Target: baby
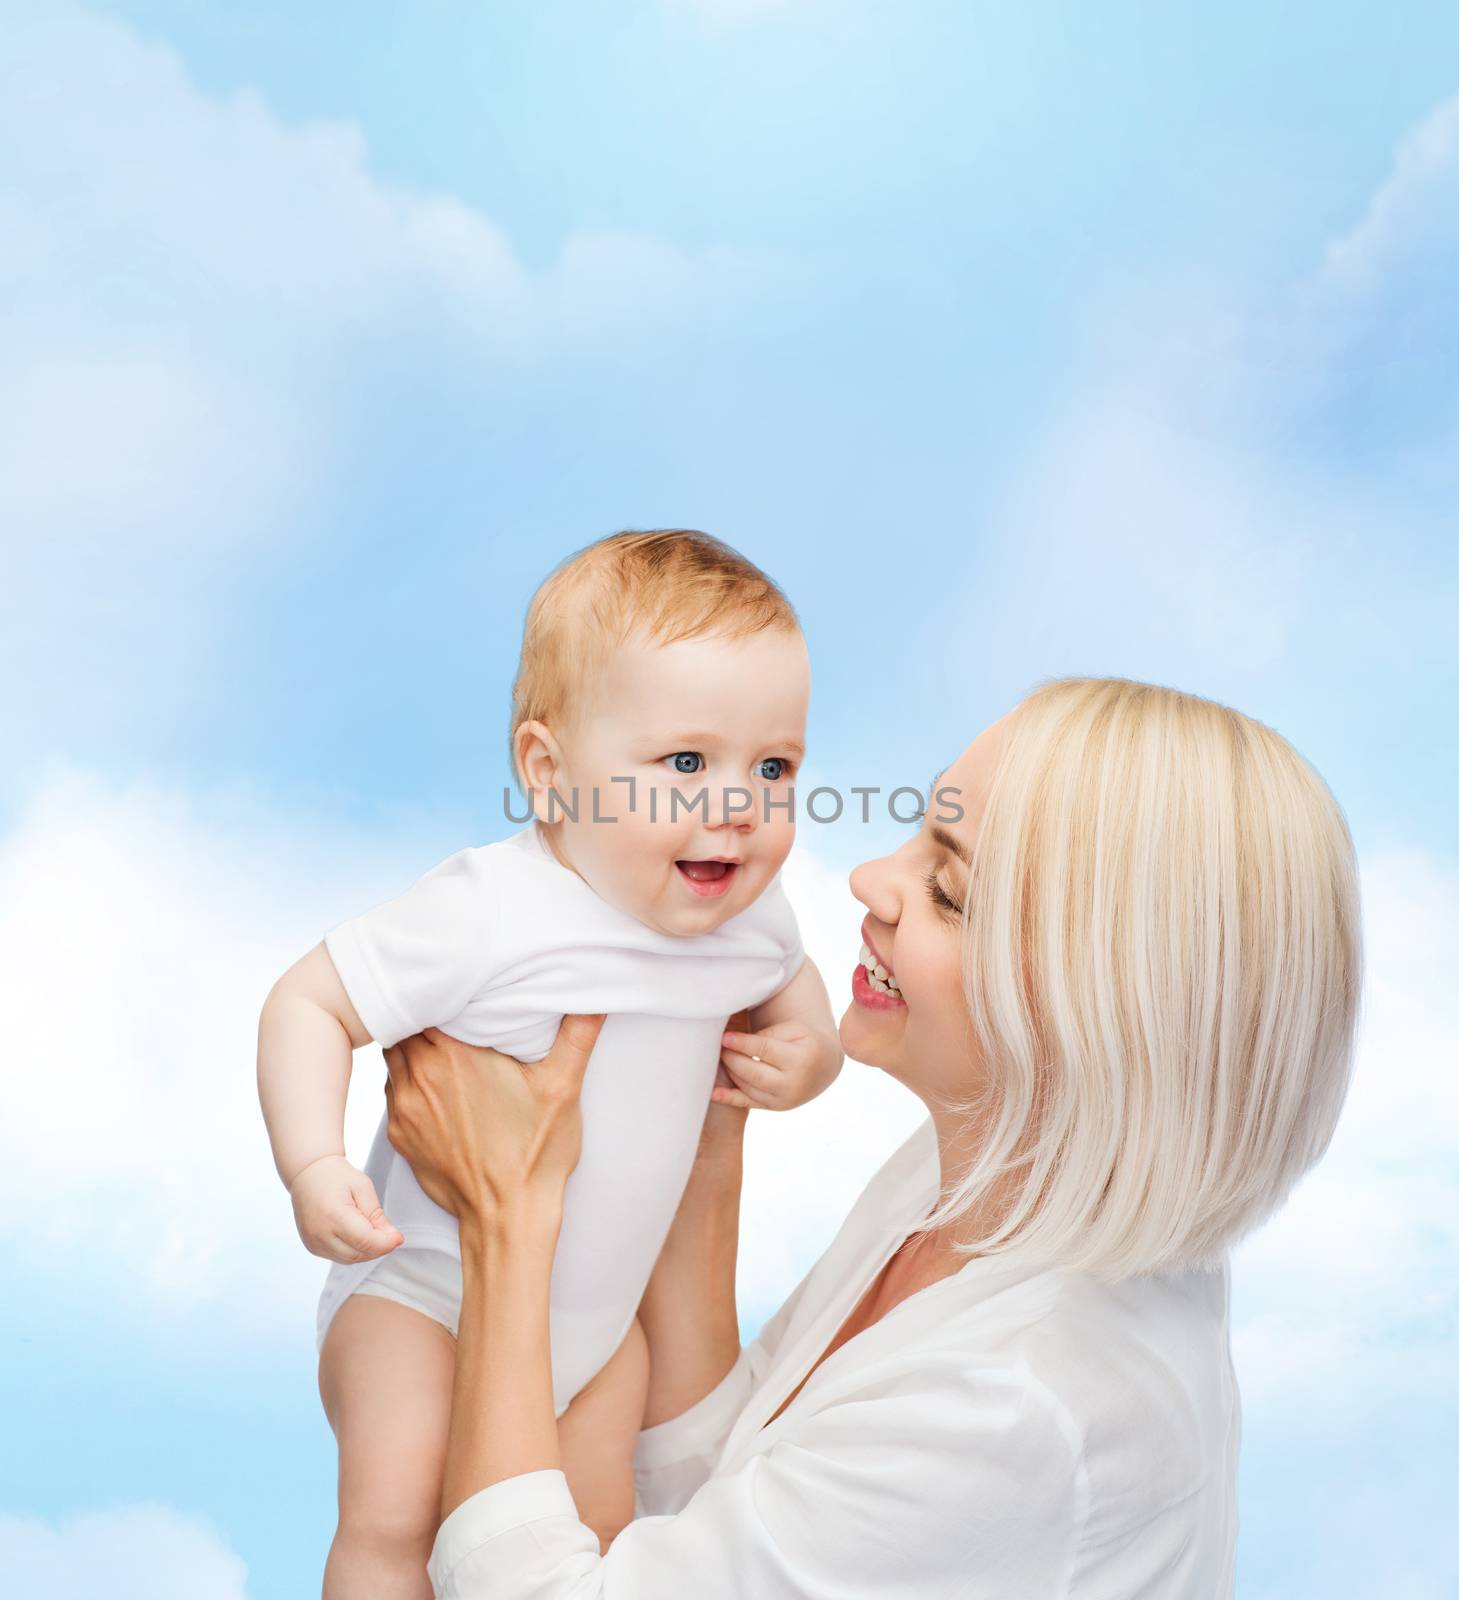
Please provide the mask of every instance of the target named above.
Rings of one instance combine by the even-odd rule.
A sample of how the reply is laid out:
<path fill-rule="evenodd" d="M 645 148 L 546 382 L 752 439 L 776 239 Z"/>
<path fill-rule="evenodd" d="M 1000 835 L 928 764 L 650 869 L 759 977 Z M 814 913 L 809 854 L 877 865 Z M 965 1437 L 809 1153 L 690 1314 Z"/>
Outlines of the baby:
<path fill-rule="evenodd" d="M 582 550 L 546 579 L 529 607 L 514 695 L 511 755 L 534 818 L 512 838 L 452 854 L 400 897 L 338 926 L 274 985 L 260 1017 L 258 1080 L 273 1152 L 306 1247 L 332 1261 L 319 1305 L 320 1391 L 339 1449 L 339 1521 L 325 1574 L 325 1600 L 390 1600 L 430 1596 L 425 1566 L 437 1525 L 462 1278 L 455 1220 L 426 1196 L 380 1127 L 362 1173 L 343 1157 L 342 1124 L 352 1050 L 375 1040 L 386 1046 L 428 1027 L 533 1062 L 545 1056 L 564 1013 L 607 1013 L 582 1090 L 582 1156 L 568 1184 L 551 1288 L 551 1359 L 563 1468 L 583 1518 L 606 1545 L 633 1513 L 632 1457 L 648 1384 L 646 1345 L 635 1314 L 690 1170 L 710 1096 L 786 1110 L 825 1090 L 842 1064 L 828 997 L 802 943 L 778 875 L 795 835 L 789 785 L 802 757 L 810 679 L 804 642 L 790 604 L 768 576 L 706 534 L 673 530 L 618 534 Z M 743 1011 L 750 1032 L 775 1037 L 777 1065 L 752 1068 L 725 1023 Z M 715 1091 L 722 1061 L 733 1087 Z"/>

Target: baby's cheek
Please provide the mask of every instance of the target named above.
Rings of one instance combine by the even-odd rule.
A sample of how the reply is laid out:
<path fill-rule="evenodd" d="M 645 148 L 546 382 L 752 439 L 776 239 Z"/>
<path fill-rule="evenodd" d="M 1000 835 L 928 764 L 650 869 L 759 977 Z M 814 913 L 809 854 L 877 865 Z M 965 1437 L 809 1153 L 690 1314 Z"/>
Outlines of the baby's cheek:
<path fill-rule="evenodd" d="M 763 827 L 762 837 L 771 875 L 782 866 L 794 843 L 796 834 L 794 822 L 784 818 L 779 812 L 771 811 L 769 822 Z"/>

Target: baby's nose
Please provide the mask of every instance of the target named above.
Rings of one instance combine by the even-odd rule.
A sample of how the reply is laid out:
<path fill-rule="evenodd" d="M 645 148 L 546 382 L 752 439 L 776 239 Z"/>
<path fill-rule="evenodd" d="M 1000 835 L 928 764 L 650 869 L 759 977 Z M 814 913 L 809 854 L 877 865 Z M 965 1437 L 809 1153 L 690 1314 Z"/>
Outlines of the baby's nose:
<path fill-rule="evenodd" d="M 719 827 L 733 827 L 741 831 L 753 831 L 758 825 L 758 808 L 753 791 L 743 787 L 727 786 L 719 792 L 710 806 L 712 825 Z"/>

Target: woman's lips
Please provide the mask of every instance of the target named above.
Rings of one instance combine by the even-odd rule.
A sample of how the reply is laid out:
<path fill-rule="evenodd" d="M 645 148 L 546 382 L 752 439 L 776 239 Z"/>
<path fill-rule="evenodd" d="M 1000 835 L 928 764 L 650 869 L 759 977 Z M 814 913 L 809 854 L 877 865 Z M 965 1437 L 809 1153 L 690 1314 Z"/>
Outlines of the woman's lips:
<path fill-rule="evenodd" d="M 738 869 L 738 863 L 704 860 L 678 860 L 675 864 L 683 880 L 695 895 L 703 897 L 719 897 L 727 892 Z"/>
<path fill-rule="evenodd" d="M 854 969 L 852 979 L 852 995 L 855 1002 L 870 1009 L 906 1009 L 906 1001 L 891 993 L 878 990 L 872 986 L 864 965 L 858 963 Z"/>

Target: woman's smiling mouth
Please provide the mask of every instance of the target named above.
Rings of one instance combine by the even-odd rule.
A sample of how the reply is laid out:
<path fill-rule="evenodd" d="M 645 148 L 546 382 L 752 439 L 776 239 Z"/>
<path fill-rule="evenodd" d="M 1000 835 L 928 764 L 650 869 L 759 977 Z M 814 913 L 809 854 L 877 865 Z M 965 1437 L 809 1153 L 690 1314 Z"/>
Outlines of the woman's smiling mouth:
<path fill-rule="evenodd" d="M 880 960 L 874 948 L 864 941 L 861 948 L 860 960 L 852 975 L 852 993 L 854 1001 L 871 1009 L 888 1009 L 905 1008 L 895 973 Z"/>

